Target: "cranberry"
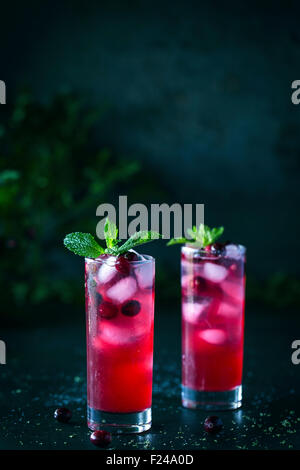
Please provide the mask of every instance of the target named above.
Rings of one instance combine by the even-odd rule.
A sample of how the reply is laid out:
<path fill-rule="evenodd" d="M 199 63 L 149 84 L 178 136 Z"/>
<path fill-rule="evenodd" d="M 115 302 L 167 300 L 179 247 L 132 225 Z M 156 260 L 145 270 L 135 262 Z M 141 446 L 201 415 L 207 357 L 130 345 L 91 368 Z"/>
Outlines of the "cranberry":
<path fill-rule="evenodd" d="M 117 306 L 107 301 L 104 301 L 99 305 L 98 310 L 98 314 L 99 314 L 101 318 L 105 318 L 107 319 L 112 318 L 116 316 L 118 312 L 118 310 Z"/>
<path fill-rule="evenodd" d="M 211 245 L 208 245 L 204 247 L 203 250 L 208 253 L 212 252 L 211 251 Z"/>
<path fill-rule="evenodd" d="M 222 421 L 218 416 L 208 416 L 205 420 L 204 424 L 204 428 L 206 432 L 211 433 L 217 433 L 221 430 L 223 426 L 223 422 Z"/>
<path fill-rule="evenodd" d="M 140 259 L 140 256 L 136 252 L 132 250 L 133 251 L 129 251 L 124 254 L 124 258 L 130 262 L 137 261 L 141 260 Z"/>
<path fill-rule="evenodd" d="M 211 245 L 211 253 L 215 254 L 216 255 L 221 255 L 224 250 L 225 246 L 225 244 L 223 243 L 217 242 Z"/>
<path fill-rule="evenodd" d="M 100 293 L 96 292 L 95 291 L 95 295 L 96 305 L 98 306 L 102 303 L 103 299 L 102 295 Z"/>
<path fill-rule="evenodd" d="M 136 301 L 138 300 L 133 300 L 128 302 L 122 306 L 122 312 L 124 315 L 132 317 L 137 315 L 140 311 L 141 307 L 140 302 Z"/>
<path fill-rule="evenodd" d="M 58 421 L 64 423 L 65 423 L 69 422 L 72 416 L 72 412 L 68 409 L 63 407 L 61 408 L 57 408 L 54 413 L 54 418 Z"/>
<path fill-rule="evenodd" d="M 106 431 L 102 430 L 96 430 L 98 431 L 94 431 L 90 436 L 90 441 L 96 446 L 102 447 L 110 444 L 112 440 L 112 437 L 110 433 Z"/>
<path fill-rule="evenodd" d="M 204 291 L 206 287 L 206 282 L 202 277 L 198 276 L 195 276 L 191 281 L 191 288 L 197 291 L 197 293 L 200 293 Z"/>
<path fill-rule="evenodd" d="M 130 271 L 130 267 L 129 260 L 128 260 L 123 256 L 119 256 L 116 261 L 115 266 L 115 267 L 119 273 L 126 275 L 129 275 Z"/>

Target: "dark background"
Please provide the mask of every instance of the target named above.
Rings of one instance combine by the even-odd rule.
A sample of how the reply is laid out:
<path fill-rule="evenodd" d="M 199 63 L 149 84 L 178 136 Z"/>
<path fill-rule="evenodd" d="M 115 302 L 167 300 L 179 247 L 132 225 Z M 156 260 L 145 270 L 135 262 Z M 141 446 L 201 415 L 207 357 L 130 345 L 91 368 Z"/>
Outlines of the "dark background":
<path fill-rule="evenodd" d="M 298 206 L 299 202 L 300 136 L 298 129 L 300 111 L 291 101 L 291 82 L 297 78 L 300 49 L 300 37 L 297 21 L 299 11 L 296 2 L 252 2 L 247 4 L 218 2 L 149 2 L 145 1 L 117 2 L 7 2 L 2 8 L 3 23 L 0 34 L 1 60 L 1 77 L 7 84 L 7 105 L 1 107 L 1 170 L 17 170 L 17 180 L 5 176 L 0 195 L 2 256 L 3 272 L 2 284 L 9 282 L 11 292 L 3 304 L 12 302 L 23 309 L 30 305 L 57 300 L 74 305 L 82 265 L 63 250 L 62 241 L 65 232 L 77 230 L 95 232 L 96 222 L 95 209 L 101 202 L 116 202 L 119 194 L 127 194 L 130 202 L 205 203 L 205 222 L 209 225 L 225 225 L 225 238 L 245 244 L 248 249 L 248 296 L 275 305 L 299 304 L 298 290 L 299 264 L 298 248 L 299 230 Z M 170 268 L 174 270 L 178 280 L 178 251 L 151 246 L 151 251 L 158 257 L 158 278 L 167 301 L 172 294 Z M 74 286 L 74 269 L 77 275 Z"/>
<path fill-rule="evenodd" d="M 299 22 L 300 8 L 296 1 L 209 2 L 153 1 L 113 1 L 108 2 L 50 1 L 5 2 L 1 7 L 0 56 L 0 79 L 6 82 L 8 104 L 0 106 L 0 338 L 23 338 L 28 327 L 35 338 L 35 328 L 80 323 L 81 329 L 67 335 L 69 343 L 84 327 L 83 260 L 66 251 L 62 243 L 65 234 L 76 230 L 96 233 L 96 207 L 103 202 L 117 203 L 118 195 L 128 194 L 129 202 L 205 203 L 205 223 L 212 226 L 225 225 L 224 238 L 247 245 L 247 314 L 255 313 L 245 334 L 249 336 L 248 362 L 253 354 L 252 377 L 256 366 L 280 341 L 280 324 L 285 324 L 285 339 L 281 346 L 290 365 L 290 345 L 297 335 L 297 317 L 300 301 L 299 235 L 300 107 L 291 103 L 291 83 L 299 78 L 300 43 Z M 165 248 L 163 241 L 144 248 L 157 258 L 156 315 L 177 321 L 173 334 L 178 336 L 180 302 L 179 247 Z M 16 368 L 11 373 L 15 378 L 22 365 L 22 346 L 16 347 L 11 339 L 9 352 Z M 261 314 L 265 327 L 260 333 L 260 350 L 254 351 Z M 55 336 L 49 331 L 49 352 L 55 346 Z M 60 330 L 56 336 L 62 343 L 66 330 Z M 166 340 L 161 329 L 158 345 Z M 82 369 L 73 372 L 84 378 Z M 294 387 L 286 378 L 288 391 Z M 178 338 L 175 348 L 180 359 Z M 31 354 L 39 356 L 34 346 Z"/>

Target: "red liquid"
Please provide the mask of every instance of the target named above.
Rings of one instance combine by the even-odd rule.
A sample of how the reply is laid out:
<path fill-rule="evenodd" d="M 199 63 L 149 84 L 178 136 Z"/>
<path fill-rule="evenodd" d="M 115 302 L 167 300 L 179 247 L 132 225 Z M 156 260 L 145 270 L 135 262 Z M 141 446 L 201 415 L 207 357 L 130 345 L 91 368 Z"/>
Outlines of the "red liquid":
<path fill-rule="evenodd" d="M 182 248 L 182 381 L 183 385 L 197 391 L 229 391 L 242 384 L 244 325 L 244 254 L 234 245 L 230 245 L 231 249 L 226 249 L 221 256 L 212 256 L 187 247 Z"/>
<path fill-rule="evenodd" d="M 154 304 L 154 263 L 151 258 L 145 261 L 130 263 L 130 270 L 124 274 L 98 261 L 86 261 L 87 334 L 88 402 L 89 407 L 97 410 L 116 413 L 139 412 L 151 407 L 152 395 L 153 339 Z M 114 316 L 110 318 L 101 317 L 101 307 L 102 302 L 108 302 Z M 131 317 L 122 312 L 137 313 Z M 108 263 L 114 263 L 114 259 L 110 259 Z"/>

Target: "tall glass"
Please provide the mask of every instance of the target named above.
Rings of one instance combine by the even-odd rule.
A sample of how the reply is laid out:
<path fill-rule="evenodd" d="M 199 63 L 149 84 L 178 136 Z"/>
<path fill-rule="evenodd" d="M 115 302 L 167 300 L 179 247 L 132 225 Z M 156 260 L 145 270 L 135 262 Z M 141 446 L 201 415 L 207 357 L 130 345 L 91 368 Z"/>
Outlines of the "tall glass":
<path fill-rule="evenodd" d="M 214 409 L 235 409 L 241 406 L 242 400 L 242 373 L 243 361 L 245 276 L 244 272 L 245 256 L 245 247 L 240 245 L 228 244 L 219 248 L 214 247 L 201 250 L 186 246 L 182 248 L 181 260 L 182 284 L 182 403 L 184 407 L 191 408 Z"/>
<path fill-rule="evenodd" d="M 105 429 L 114 432 L 142 432 L 148 430 L 151 426 L 152 380 L 153 356 L 154 298 L 155 259 L 149 256 L 142 256 L 140 261 L 129 261 L 106 255 L 96 259 L 85 259 L 86 280 L 87 356 L 87 379 L 88 425 L 91 430 Z"/>

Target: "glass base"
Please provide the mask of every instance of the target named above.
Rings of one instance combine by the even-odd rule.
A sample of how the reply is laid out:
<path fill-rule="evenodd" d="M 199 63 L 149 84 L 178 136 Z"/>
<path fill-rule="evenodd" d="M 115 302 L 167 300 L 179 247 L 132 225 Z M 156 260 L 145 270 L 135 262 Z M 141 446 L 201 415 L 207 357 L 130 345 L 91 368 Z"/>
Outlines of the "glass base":
<path fill-rule="evenodd" d="M 88 415 L 88 427 L 92 430 L 105 430 L 114 433 L 139 433 L 147 431 L 151 428 L 152 418 L 151 407 L 141 412 L 127 413 L 114 413 L 106 412 L 88 407 L 87 411 Z"/>
<path fill-rule="evenodd" d="M 226 391 L 219 391 L 215 392 L 209 391 L 197 391 L 182 385 L 182 405 L 187 408 L 193 409 L 214 410 L 231 410 L 236 409 L 242 406 L 242 386 L 238 386 L 232 390 Z"/>

